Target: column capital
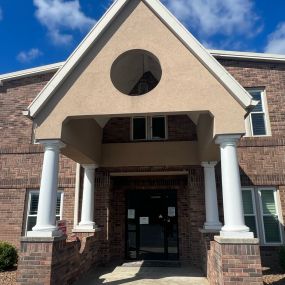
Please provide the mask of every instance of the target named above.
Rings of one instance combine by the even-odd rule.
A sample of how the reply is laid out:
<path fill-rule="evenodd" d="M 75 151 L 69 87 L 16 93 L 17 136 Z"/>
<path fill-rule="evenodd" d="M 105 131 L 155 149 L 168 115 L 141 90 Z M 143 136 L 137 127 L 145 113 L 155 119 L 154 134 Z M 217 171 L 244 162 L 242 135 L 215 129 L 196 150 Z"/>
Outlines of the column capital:
<path fill-rule="evenodd" d="M 96 164 L 82 164 L 81 166 L 85 169 L 90 170 L 94 170 L 100 166 Z"/>
<path fill-rule="evenodd" d="M 217 144 L 224 145 L 226 144 L 227 145 L 234 145 L 232 144 L 236 145 L 237 141 L 241 138 L 242 134 L 235 134 L 230 135 L 218 135 L 215 140 L 216 145 Z"/>
<path fill-rule="evenodd" d="M 201 162 L 201 166 L 205 168 L 213 168 L 217 165 L 217 161 L 209 161 L 207 162 Z"/>
<path fill-rule="evenodd" d="M 66 146 L 65 145 L 61 140 L 38 140 L 39 143 L 43 145 L 44 145 L 45 149 L 51 149 L 58 150 Z"/>

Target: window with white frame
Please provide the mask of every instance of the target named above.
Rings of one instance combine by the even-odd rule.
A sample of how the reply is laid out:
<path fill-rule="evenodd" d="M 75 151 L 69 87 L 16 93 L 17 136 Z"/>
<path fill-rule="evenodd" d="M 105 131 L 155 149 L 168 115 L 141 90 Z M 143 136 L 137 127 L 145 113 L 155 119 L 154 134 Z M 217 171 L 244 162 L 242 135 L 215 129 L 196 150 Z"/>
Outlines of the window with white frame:
<path fill-rule="evenodd" d="M 34 190 L 30 191 L 29 192 L 27 210 L 26 224 L 25 231 L 25 232 L 30 231 L 32 231 L 32 229 L 36 224 L 37 214 L 38 210 L 39 192 L 40 191 Z M 60 220 L 62 219 L 62 215 L 63 195 L 63 191 L 58 191 L 57 193 L 56 212 L 56 220 Z"/>
<path fill-rule="evenodd" d="M 250 136 L 259 136 L 270 135 L 269 118 L 267 109 L 266 98 L 265 90 L 263 89 L 249 89 L 248 91 L 255 101 L 260 101 L 250 113 L 246 120 L 247 128 L 247 135 Z"/>
<path fill-rule="evenodd" d="M 261 244 L 268 245 L 273 245 L 282 244 L 282 237 L 281 224 L 282 226 L 281 216 L 279 212 L 277 191 L 275 188 L 265 187 L 247 187 L 242 189 L 242 193 L 245 223 L 250 229 L 254 234 L 254 236 L 260 238 Z"/>
<path fill-rule="evenodd" d="M 165 116 L 153 116 L 151 117 L 133 117 L 132 120 L 132 135 L 131 133 L 132 140 L 136 141 L 151 140 L 162 140 L 166 139 L 167 135 L 167 121 Z"/>

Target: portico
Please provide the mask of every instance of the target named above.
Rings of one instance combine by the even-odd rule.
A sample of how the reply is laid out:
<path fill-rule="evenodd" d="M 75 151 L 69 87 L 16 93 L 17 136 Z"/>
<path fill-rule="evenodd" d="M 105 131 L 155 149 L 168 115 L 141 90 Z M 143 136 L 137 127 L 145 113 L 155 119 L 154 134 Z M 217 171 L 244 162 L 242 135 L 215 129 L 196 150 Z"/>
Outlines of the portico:
<path fill-rule="evenodd" d="M 90 264 L 116 259 L 162 256 L 168 259 L 170 255 L 203 267 L 201 255 L 205 255 L 208 265 L 208 277 L 215 284 L 228 284 L 227 276 L 223 270 L 224 254 L 232 255 L 233 267 L 239 261 L 242 265 L 239 270 L 247 269 L 248 264 L 242 264 L 242 253 L 248 246 L 255 249 L 250 254 L 256 265 L 256 276 L 247 275 L 248 279 L 258 282 L 261 273 L 258 243 L 250 229 L 245 225 L 237 150 L 237 144 L 245 132 L 244 118 L 252 107 L 257 103 L 167 10 L 159 0 L 118 0 L 112 7 L 28 108 L 27 114 L 35 124 L 35 140 L 45 148 L 36 227 L 27 234 L 31 240 L 49 238 L 49 242 L 57 244 L 51 247 L 51 254 L 70 245 L 59 243 L 67 238 L 57 229 L 55 216 L 59 154 L 64 155 L 81 165 L 81 171 L 78 175 L 79 195 L 74 209 L 78 209 L 79 220 L 72 231 L 89 250 L 85 257 Z M 222 194 L 217 186 L 215 169 L 221 165 Z M 218 211 L 221 198 L 223 203 L 223 213 Z M 230 251 L 236 246 L 241 249 L 238 253 Z M 149 211 L 140 205 L 140 201 L 149 207 Z M 223 247 L 228 249 L 230 253 L 225 253 Z M 80 254 L 85 251 L 81 247 Z"/>

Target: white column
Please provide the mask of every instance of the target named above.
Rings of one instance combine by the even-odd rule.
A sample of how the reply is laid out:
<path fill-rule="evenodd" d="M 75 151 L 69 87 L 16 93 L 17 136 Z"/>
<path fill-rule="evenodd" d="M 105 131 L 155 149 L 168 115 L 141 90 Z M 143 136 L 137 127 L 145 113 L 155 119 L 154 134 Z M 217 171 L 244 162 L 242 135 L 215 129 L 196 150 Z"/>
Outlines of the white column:
<path fill-rule="evenodd" d="M 240 138 L 240 135 L 223 135 L 217 137 L 216 142 L 218 144 L 220 144 L 221 160 L 221 164 L 223 196 L 224 218 L 224 225 L 221 230 L 220 235 L 224 237 L 237 238 L 253 238 L 253 233 L 249 232 L 249 228 L 245 225 L 244 218 L 244 214 L 242 200 L 242 196 L 240 178 L 239 167 L 237 155 L 237 142 Z"/>
<path fill-rule="evenodd" d="M 87 230 L 93 230 L 97 227 L 94 221 L 94 195 L 95 169 L 99 166 L 93 165 L 83 165 L 84 169 L 83 193 L 82 203 L 81 216 L 81 221 L 79 224 L 78 229 Z"/>
<path fill-rule="evenodd" d="M 204 229 L 209 230 L 220 230 L 222 225 L 220 221 L 219 220 L 218 205 L 217 198 L 216 181 L 215 174 L 215 165 L 217 164 L 216 160 L 211 162 L 202 162 L 201 166 L 202 165 L 204 169 L 205 192 L 205 201 L 206 217 L 206 221 L 204 224 Z"/>
<path fill-rule="evenodd" d="M 33 228 L 33 231 L 28 232 L 27 236 L 40 237 L 48 237 L 59 236 L 63 234 L 57 229 L 56 224 L 56 204 L 57 198 L 58 180 L 59 158 L 60 149 L 65 145 L 61 141 L 57 140 L 46 140 L 39 142 L 44 145 L 45 149 L 43 163 L 41 181 L 39 197 L 37 220 L 36 224 Z"/>

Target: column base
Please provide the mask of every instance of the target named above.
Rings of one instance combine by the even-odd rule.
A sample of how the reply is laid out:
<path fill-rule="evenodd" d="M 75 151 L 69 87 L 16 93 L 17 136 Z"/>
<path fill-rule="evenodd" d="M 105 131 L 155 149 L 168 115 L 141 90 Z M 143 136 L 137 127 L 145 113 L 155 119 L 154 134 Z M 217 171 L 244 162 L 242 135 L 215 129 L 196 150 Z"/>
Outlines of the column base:
<path fill-rule="evenodd" d="M 98 226 L 93 222 L 89 223 L 79 223 L 79 225 L 74 228 L 73 231 L 74 232 L 95 232 L 98 228 Z"/>
<path fill-rule="evenodd" d="M 63 235 L 62 231 L 58 230 L 54 230 L 46 231 L 37 230 L 35 231 L 28 231 L 27 233 L 27 237 L 59 237 L 63 236 Z"/>
<path fill-rule="evenodd" d="M 254 238 L 254 236 L 253 232 L 250 232 L 248 227 L 246 226 L 225 226 L 221 228 L 220 235 L 221 237 L 230 238 Z"/>
<path fill-rule="evenodd" d="M 222 227 L 222 224 L 220 222 L 216 223 L 205 222 L 204 225 L 203 229 L 204 228 L 206 230 L 220 231 Z"/>

